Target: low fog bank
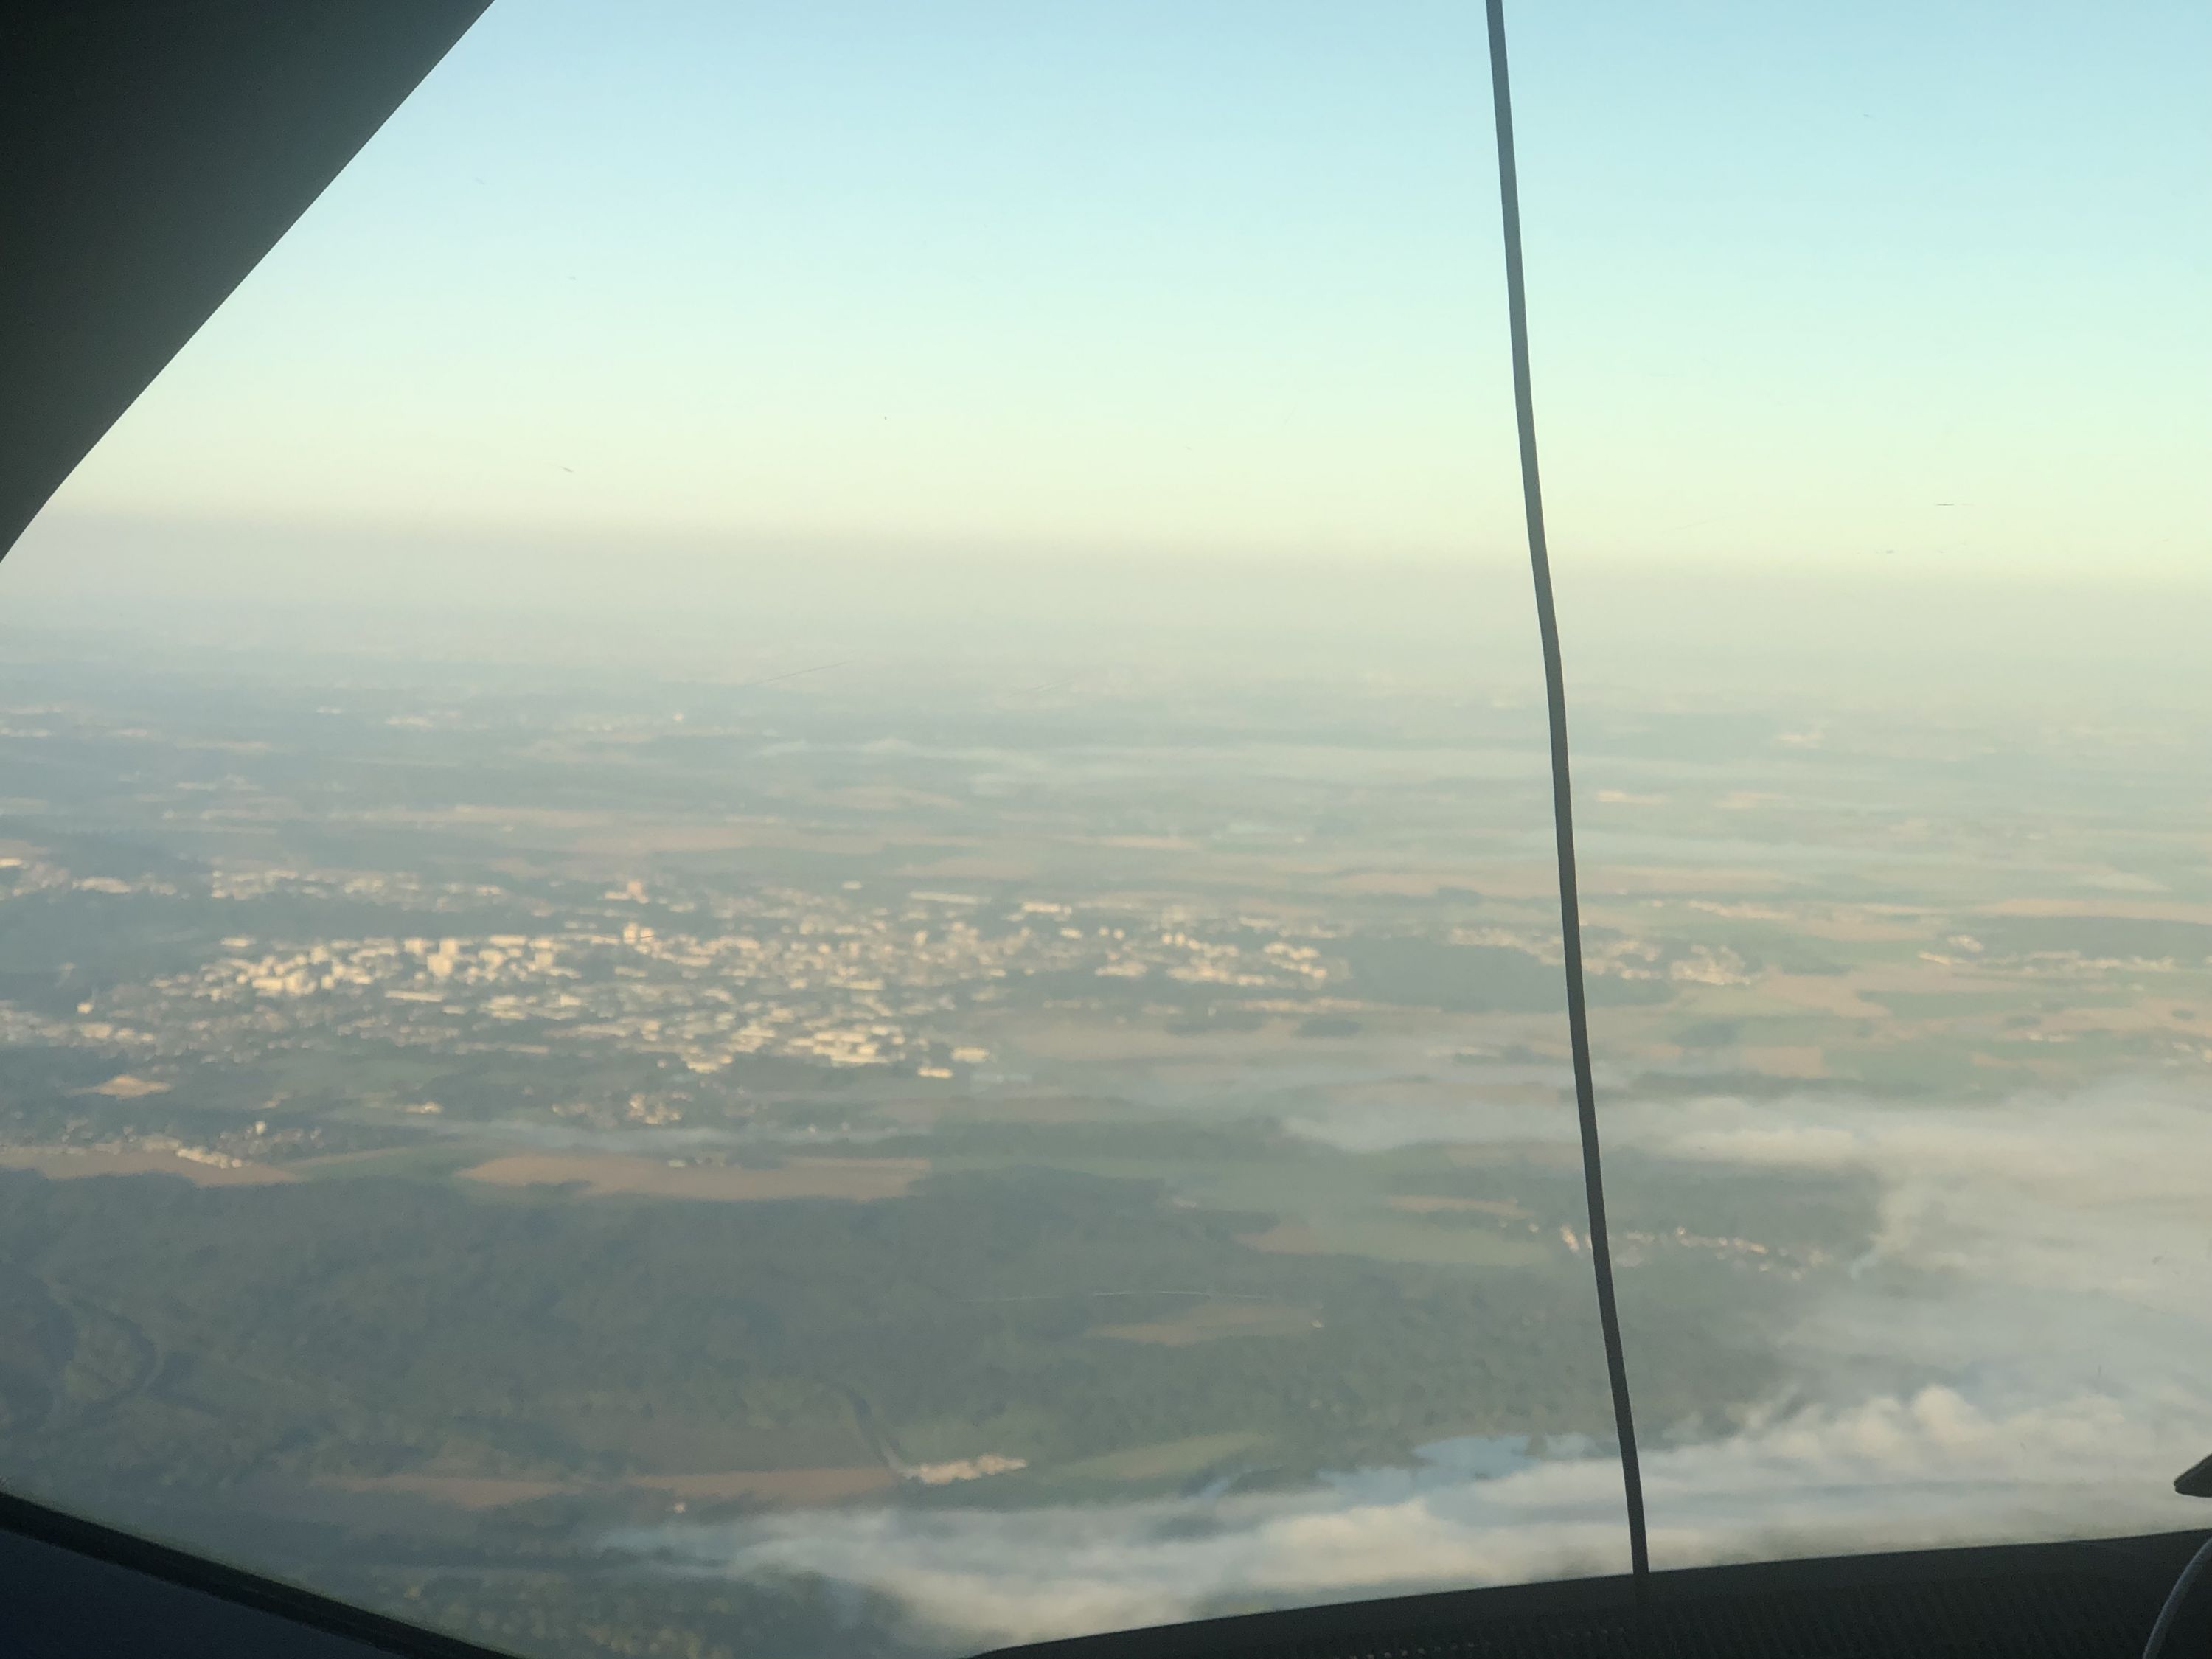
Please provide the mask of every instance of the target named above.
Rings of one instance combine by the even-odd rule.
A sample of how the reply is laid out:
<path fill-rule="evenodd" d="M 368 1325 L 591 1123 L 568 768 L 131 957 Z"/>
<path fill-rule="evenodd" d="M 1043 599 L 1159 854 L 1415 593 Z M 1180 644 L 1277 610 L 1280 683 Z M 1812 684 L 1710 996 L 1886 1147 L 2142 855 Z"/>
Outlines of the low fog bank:
<path fill-rule="evenodd" d="M 1781 1340 L 1793 1382 L 1723 1437 L 1671 1443 L 1667 1425 L 1646 1425 L 1645 1478 L 1656 1563 L 1670 1567 L 1729 1559 L 2183 1528 L 2205 1517 L 2169 1487 L 2173 1476 L 2212 1448 L 2212 1101 L 2150 1085 L 2119 1085 L 2075 1097 L 2024 1096 L 1998 1105 L 1929 1109 L 1830 1097 L 1614 1105 L 1607 1115 L 1613 1145 L 1752 1169 L 1860 1169 L 1879 1178 L 1883 1194 L 1874 1246 L 1847 1271 L 1807 1281 L 1803 1317 Z M 616 1541 L 680 1570 L 741 1575 L 807 1571 L 890 1593 L 952 1649 L 1176 1620 L 1231 1605 L 1300 1602 L 1625 1569 L 1619 1476 L 1609 1455 L 1595 1451 L 1349 1473 L 1296 1493 L 1198 1497 L 1026 1511 L 843 1510 L 632 1532 Z M 1443 1138 L 1499 1140 L 1571 1137 L 1571 1119 L 1487 1109 Z"/>
<path fill-rule="evenodd" d="M 953 1649 L 1142 1626 L 1242 1606 L 1304 1604 L 1422 1589 L 1623 1571 L 1627 1565 L 1617 1466 L 1605 1455 L 1537 1462 L 1517 1473 L 1391 1494 L 1401 1472 L 1367 1471 L 1304 1492 L 1024 1510 L 869 1509 L 785 1515 L 744 1523 L 665 1528 L 612 1540 L 679 1569 L 742 1577 L 807 1571 L 890 1594 Z M 2174 1427 L 2111 1396 L 2083 1395 L 2005 1413 L 1983 1410 L 1954 1389 L 1931 1388 L 1841 1410 L 1802 1407 L 1719 1442 L 1648 1453 L 1644 1470 L 1656 1562 L 1674 1568 L 1722 1560 L 2185 1527 L 2203 1518 L 2169 1490 Z M 2211 1419 L 2198 1400 L 2166 1415 L 2201 1429 Z"/>

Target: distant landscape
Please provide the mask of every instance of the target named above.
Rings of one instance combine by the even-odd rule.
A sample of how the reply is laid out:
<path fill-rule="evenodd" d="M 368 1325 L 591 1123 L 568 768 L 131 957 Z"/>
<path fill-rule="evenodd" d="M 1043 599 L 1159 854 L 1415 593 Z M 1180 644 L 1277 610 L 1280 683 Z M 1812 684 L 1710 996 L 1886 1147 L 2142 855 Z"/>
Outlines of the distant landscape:
<path fill-rule="evenodd" d="M 261 662 L 182 650 L 125 671 L 112 659 L 0 668 L 0 1479 L 17 1488 L 532 1653 L 925 1654 L 1200 1612 L 1617 1565 L 1619 1504 L 1567 1078 L 1541 727 L 1526 700 L 1451 682 L 988 671 L 932 685 L 863 667 L 656 680 L 471 664 Z M 2157 1523 L 2165 1478 L 2208 1447 L 2203 1131 L 2212 1069 L 2212 890 L 2195 734 L 1992 709 L 1790 708 L 1715 697 L 1658 711 L 1595 697 L 1579 714 L 1589 961 L 1631 1370 L 1653 1456 L 1655 1535 L 1670 1559 Z M 1383 1509 L 1423 1526 L 1424 1551 L 1300 1557 L 1297 1522 Z M 2091 1350 L 2154 1356 L 2124 1382 L 2081 1370 Z"/>

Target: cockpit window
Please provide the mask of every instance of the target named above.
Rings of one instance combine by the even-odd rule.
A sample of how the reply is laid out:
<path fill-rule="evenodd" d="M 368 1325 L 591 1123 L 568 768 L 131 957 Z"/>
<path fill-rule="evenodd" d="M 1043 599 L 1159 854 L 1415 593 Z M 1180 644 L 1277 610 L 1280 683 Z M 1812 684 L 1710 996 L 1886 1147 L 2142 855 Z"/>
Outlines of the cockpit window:
<path fill-rule="evenodd" d="M 1233 1611 L 1620 1570 L 1627 1561 L 1566 1059 L 1543 703 L 1520 514 L 1480 7 L 608 4 L 497 4 L 85 463 L 0 571 L 0 1484 L 519 1652 L 935 1656 Z M 2212 887 L 2203 832 L 2207 325 L 2203 17 L 2193 10 L 1828 12 L 1533 7 L 1513 21 L 1521 178 L 1551 529 L 1574 713 L 1589 991 L 1622 1302 L 1657 1565 L 2185 1525 L 2170 1478 L 2212 1449 Z"/>

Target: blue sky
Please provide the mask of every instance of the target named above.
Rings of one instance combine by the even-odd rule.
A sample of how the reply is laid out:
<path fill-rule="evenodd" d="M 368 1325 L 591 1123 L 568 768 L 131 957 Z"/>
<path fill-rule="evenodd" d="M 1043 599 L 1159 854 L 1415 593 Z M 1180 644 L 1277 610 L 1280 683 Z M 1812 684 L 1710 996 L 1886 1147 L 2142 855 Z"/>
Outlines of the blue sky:
<path fill-rule="evenodd" d="M 80 470 L 52 515 L 598 538 L 684 533 L 733 550 L 810 542 L 899 549 L 1437 559 L 1510 555 L 1519 535 L 1480 5 L 1264 0 L 743 3 L 736 0 L 501 0 Z M 1562 552 L 1601 560 L 1845 562 L 1887 554 L 1964 569 L 2194 569 L 2209 552 L 2212 258 L 2212 13 L 2201 5 L 1587 3 L 1510 9 L 1546 482 Z"/>

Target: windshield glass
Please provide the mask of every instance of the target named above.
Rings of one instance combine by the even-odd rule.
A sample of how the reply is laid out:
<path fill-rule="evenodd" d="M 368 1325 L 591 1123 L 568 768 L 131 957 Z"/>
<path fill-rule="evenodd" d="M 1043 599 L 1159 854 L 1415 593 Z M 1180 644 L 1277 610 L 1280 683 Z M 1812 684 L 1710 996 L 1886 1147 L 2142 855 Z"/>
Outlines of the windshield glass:
<path fill-rule="evenodd" d="M 1226 1612 L 1625 1569 L 1627 1555 L 1569 1082 L 1542 694 L 1516 472 L 1481 11 L 1464 5 L 496 5 L 92 454 L 0 574 L 0 1480 L 14 1490 L 529 1654 L 938 1655 Z M 2204 830 L 2208 331 L 2205 20 L 2195 9 L 1802 9 L 1552 6 L 1511 21 L 1538 403 L 1577 749 L 1589 1001 L 1656 1565 L 2191 1524 L 2167 1483 L 2212 1448 L 2212 874 Z"/>

